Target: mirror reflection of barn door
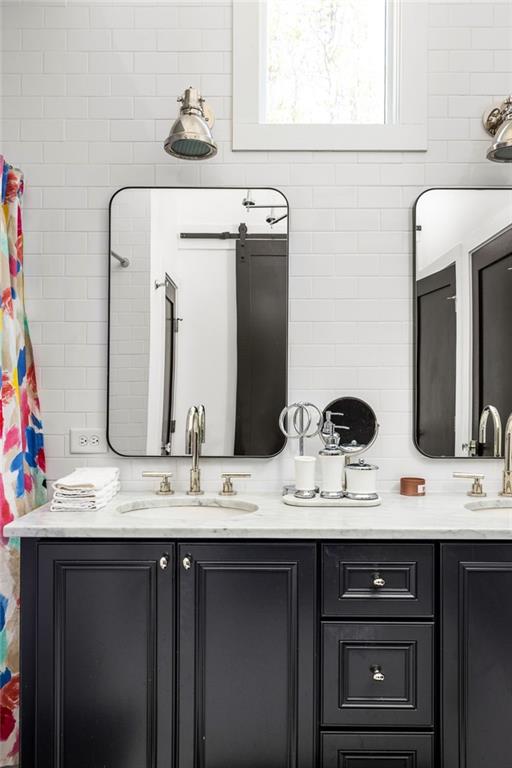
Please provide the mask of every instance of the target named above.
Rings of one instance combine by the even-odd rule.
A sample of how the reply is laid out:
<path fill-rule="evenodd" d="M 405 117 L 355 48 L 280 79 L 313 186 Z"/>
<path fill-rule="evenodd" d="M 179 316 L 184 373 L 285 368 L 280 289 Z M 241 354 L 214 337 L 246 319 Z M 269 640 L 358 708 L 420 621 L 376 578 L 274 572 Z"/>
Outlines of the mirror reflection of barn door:
<path fill-rule="evenodd" d="M 472 253 L 473 341 L 473 414 L 474 434 L 478 434 L 478 424 L 481 411 L 488 404 L 494 405 L 498 410 L 504 422 L 512 410 L 512 346 L 511 342 L 512 322 L 512 229 L 508 229 Z M 481 455 L 492 455 L 492 438 L 486 448 L 480 448 Z"/>
<path fill-rule="evenodd" d="M 162 425 L 162 455 L 170 455 L 172 451 L 172 441 L 175 428 L 174 410 L 175 388 L 175 367 L 176 351 L 175 336 L 179 329 L 179 320 L 176 316 L 177 286 L 167 273 L 165 279 L 165 337 L 163 402 Z"/>
<path fill-rule="evenodd" d="M 237 379 L 235 442 L 234 454 L 254 456 L 274 454 L 282 449 L 284 439 L 278 425 L 279 415 L 287 400 L 287 325 L 288 319 L 287 278 L 288 270 L 287 243 L 285 239 L 247 239 L 236 240 L 237 347 L 238 364 Z"/>
<path fill-rule="evenodd" d="M 455 263 L 417 282 L 417 346 L 416 437 L 418 446 L 423 453 L 433 456 L 455 456 L 456 359 L 456 272 Z"/>

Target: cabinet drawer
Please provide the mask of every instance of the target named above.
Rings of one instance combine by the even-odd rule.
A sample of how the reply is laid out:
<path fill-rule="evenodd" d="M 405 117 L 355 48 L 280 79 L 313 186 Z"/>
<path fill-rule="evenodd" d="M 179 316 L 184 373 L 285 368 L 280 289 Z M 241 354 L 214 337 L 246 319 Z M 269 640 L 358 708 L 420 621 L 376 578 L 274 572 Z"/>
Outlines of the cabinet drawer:
<path fill-rule="evenodd" d="M 382 733 L 330 733 L 321 735 L 321 768 L 434 768 L 433 752 L 434 748 L 434 739 L 432 734 Z"/>
<path fill-rule="evenodd" d="M 322 723 L 327 726 L 430 726 L 432 721 L 433 623 L 380 623 L 324 622 L 322 626 Z"/>
<path fill-rule="evenodd" d="M 386 618 L 416 616 L 429 617 L 433 615 L 433 547 L 429 545 L 402 545 L 350 544 L 337 545 L 325 544 L 323 548 L 322 568 L 323 572 L 322 597 L 323 615 L 328 616 L 381 617 Z"/>

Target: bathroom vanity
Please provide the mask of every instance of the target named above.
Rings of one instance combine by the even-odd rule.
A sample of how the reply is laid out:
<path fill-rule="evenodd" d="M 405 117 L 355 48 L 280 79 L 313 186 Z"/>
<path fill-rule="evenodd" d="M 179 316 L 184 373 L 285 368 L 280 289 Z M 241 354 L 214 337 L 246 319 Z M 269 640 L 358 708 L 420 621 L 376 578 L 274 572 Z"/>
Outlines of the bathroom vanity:
<path fill-rule="evenodd" d="M 165 499 L 134 493 L 120 495 L 102 512 L 51 513 L 45 506 L 7 526 L 7 534 L 22 536 L 22 767 L 222 768 L 389 768 L 479 768 L 508 765 L 512 736 L 508 723 L 511 701 L 512 655 L 509 648 L 512 619 L 512 508 L 497 499 L 492 510 L 481 508 L 482 500 L 467 507 L 465 496 L 431 495 L 420 500 L 388 495 L 380 508 L 318 510 L 286 507 L 277 495 L 237 496 L 235 502 L 213 496 Z"/>

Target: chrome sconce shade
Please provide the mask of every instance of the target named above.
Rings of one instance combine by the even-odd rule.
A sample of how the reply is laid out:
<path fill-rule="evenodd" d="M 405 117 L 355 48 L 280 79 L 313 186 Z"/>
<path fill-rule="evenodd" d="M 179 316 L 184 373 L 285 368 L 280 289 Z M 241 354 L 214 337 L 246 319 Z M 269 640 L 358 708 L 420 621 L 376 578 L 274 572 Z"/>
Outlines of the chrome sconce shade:
<path fill-rule="evenodd" d="M 492 161 L 501 163 L 512 162 L 512 96 L 508 96 L 503 102 L 484 114 L 483 119 L 483 123 L 486 130 L 494 139 L 487 152 L 487 159 Z"/>
<path fill-rule="evenodd" d="M 180 114 L 173 124 L 169 135 L 164 144 L 164 148 L 167 153 L 175 157 L 190 160 L 202 160 L 210 158 L 217 154 L 217 146 L 210 131 L 214 123 L 214 113 L 207 105 L 197 89 L 191 87 L 186 89 L 182 97 L 178 98 L 178 102 L 181 103 Z"/>

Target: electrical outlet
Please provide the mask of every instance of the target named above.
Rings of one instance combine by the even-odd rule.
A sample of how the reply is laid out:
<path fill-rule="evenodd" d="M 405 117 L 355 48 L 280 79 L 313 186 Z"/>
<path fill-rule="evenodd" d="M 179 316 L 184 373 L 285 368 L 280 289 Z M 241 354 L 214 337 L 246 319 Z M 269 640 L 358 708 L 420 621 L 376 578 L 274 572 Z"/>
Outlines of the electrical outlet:
<path fill-rule="evenodd" d="M 90 428 L 74 428 L 70 430 L 70 453 L 90 454 L 95 453 L 107 453 L 107 446 L 105 434 L 100 429 Z"/>

